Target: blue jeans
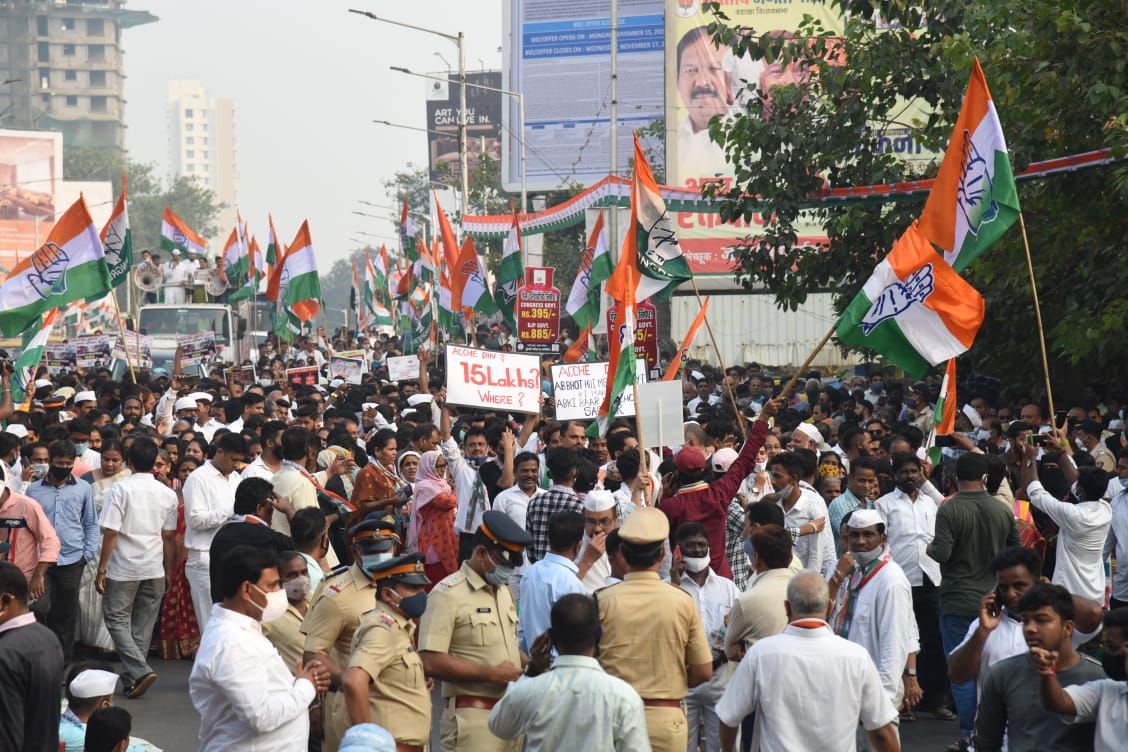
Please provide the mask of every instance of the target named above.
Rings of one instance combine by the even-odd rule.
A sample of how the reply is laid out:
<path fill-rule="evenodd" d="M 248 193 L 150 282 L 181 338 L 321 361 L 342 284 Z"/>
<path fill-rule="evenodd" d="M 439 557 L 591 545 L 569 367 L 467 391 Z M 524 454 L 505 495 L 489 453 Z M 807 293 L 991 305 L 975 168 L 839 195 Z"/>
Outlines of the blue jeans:
<path fill-rule="evenodd" d="M 961 683 L 951 683 L 951 690 L 956 711 L 958 715 L 961 735 L 967 737 L 972 733 L 977 703 L 976 690 L 976 682 L 973 680 Z M 963 641 L 971 624 L 976 617 L 970 616 L 940 614 L 939 624 L 944 653 L 946 657 Z"/>

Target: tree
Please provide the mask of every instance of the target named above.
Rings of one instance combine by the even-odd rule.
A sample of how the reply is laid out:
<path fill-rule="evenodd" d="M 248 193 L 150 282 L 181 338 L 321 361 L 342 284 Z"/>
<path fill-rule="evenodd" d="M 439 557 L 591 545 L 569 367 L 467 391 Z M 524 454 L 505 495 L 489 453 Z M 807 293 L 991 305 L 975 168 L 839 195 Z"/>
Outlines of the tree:
<path fill-rule="evenodd" d="M 110 180 L 115 197 L 121 192 L 121 173 L 127 173 L 129 193 L 129 211 L 134 247 L 138 254 L 141 249 L 156 249 L 159 245 L 161 221 L 164 208 L 170 206 L 195 232 L 204 237 L 214 237 L 219 231 L 217 223 L 218 215 L 224 205 L 217 202 L 215 193 L 206 187 L 195 177 L 179 176 L 168 180 L 167 185 L 155 176 L 156 164 L 132 162 L 115 149 L 96 147 L 73 147 L 67 146 L 64 155 L 64 174 L 66 180 Z"/>
<path fill-rule="evenodd" d="M 859 203 L 814 209 L 808 198 L 825 186 L 884 184 L 921 175 L 879 145 L 887 126 L 907 126 L 917 142 L 943 150 L 962 101 L 972 57 L 980 56 L 1006 134 L 1016 172 L 1037 160 L 1128 143 L 1128 75 L 1123 66 L 1128 6 L 1113 1 L 1025 0 L 1015 3 L 928 3 L 926 24 L 919 5 L 888 1 L 834 0 L 846 19 L 844 34 L 831 34 L 809 18 L 794 39 L 764 37 L 726 26 L 719 2 L 708 5 L 719 20 L 709 25 L 717 41 L 732 46 L 734 54 L 808 64 L 812 76 L 806 84 L 773 88 L 770 108 L 759 95 L 748 97 L 746 109 L 728 121 L 714 120 L 709 130 L 738 169 L 731 185 L 712 184 L 705 192 L 720 198 L 724 220 L 770 217 L 759 236 L 747 239 L 738 249 L 741 282 L 768 287 L 780 307 L 795 309 L 813 290 L 832 288 L 840 309 L 851 299 L 899 234 L 923 208 L 923 196 L 897 203 Z M 1056 379 L 1103 373 L 1119 366 L 1128 308 L 1120 292 L 1128 282 L 1128 271 L 1120 261 L 1128 228 L 1128 170 L 1119 165 L 1021 183 L 1019 192 L 1026 216 Z M 1017 226 L 967 270 L 969 279 L 987 298 L 987 320 L 969 357 L 975 367 L 996 371 L 1021 390 L 1041 383 L 1036 330 L 1020 232 Z M 825 248 L 796 248 L 797 225 L 814 217 L 830 240 Z M 906 103 L 918 103 L 920 115 L 905 123 Z"/>

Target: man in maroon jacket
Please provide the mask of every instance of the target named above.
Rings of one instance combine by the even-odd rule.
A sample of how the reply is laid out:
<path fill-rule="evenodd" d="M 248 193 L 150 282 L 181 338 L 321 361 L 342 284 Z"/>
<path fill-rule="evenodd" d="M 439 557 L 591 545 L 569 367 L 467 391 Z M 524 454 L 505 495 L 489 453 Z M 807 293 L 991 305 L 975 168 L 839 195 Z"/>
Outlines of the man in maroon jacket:
<path fill-rule="evenodd" d="M 753 471 L 757 455 L 766 440 L 769 420 L 776 414 L 782 403 L 774 399 L 765 403 L 739 455 L 725 474 L 710 484 L 703 481 L 706 461 L 703 451 L 695 447 L 685 445 L 673 458 L 678 471 L 663 478 L 663 493 L 658 507 L 667 515 L 672 532 L 688 522 L 697 522 L 705 526 L 712 558 L 711 565 L 718 575 L 731 579 L 733 575 L 725 551 L 725 526 L 728 507 L 743 479 Z"/>

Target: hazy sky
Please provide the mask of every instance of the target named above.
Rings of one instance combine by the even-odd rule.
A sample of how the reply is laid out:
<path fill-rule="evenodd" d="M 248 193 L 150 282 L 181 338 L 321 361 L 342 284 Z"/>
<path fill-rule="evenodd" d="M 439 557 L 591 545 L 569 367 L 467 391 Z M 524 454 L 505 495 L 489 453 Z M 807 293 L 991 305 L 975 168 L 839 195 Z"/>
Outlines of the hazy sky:
<path fill-rule="evenodd" d="M 396 3 L 378 0 L 130 0 L 128 8 L 151 11 L 160 21 L 124 31 L 127 145 L 132 160 L 158 163 L 162 175 L 168 171 L 167 80 L 180 78 L 201 80 L 210 97 L 233 98 L 236 109 L 239 209 L 265 247 L 267 212 L 273 212 L 278 232 L 288 244 L 303 219 L 308 219 L 322 272 L 356 246 L 349 237 L 380 243 L 357 232 L 393 236 L 392 223 L 351 214 L 354 210 L 388 214 L 359 204 L 359 200 L 390 205 L 381 182 L 409 163 L 427 164 L 426 134 L 372 124 L 375 119 L 424 127 L 426 80 L 390 71 L 390 64 L 421 71 L 446 70 L 436 51 L 457 67 L 456 45 L 440 37 L 379 22 L 347 12 L 350 7 L 449 34 L 466 33 L 467 69 L 501 68 L 502 0 L 431 0 Z"/>

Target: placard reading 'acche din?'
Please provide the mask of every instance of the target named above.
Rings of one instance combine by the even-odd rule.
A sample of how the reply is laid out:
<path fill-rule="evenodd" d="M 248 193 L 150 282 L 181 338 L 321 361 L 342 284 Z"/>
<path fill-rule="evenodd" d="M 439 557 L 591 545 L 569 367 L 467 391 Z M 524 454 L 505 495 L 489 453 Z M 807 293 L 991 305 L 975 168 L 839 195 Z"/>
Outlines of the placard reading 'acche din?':
<path fill-rule="evenodd" d="M 485 350 L 456 346 L 446 346 L 446 375 L 447 401 L 456 405 L 497 409 L 501 411 L 527 413 L 539 412 L 539 397 L 541 389 L 539 356 Z"/>
<path fill-rule="evenodd" d="M 551 367 L 557 420 L 587 420 L 596 418 L 605 393 L 609 366 L 607 362 L 556 364 Z M 625 394 L 615 417 L 636 415 L 633 389 Z M 636 379 L 639 384 L 646 383 L 645 359 L 636 359 Z"/>

